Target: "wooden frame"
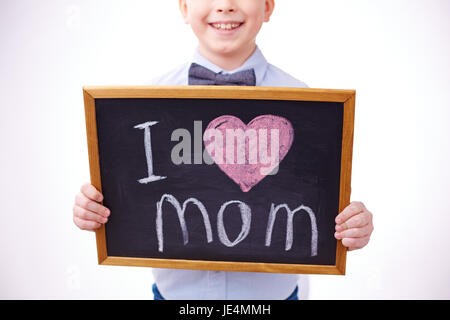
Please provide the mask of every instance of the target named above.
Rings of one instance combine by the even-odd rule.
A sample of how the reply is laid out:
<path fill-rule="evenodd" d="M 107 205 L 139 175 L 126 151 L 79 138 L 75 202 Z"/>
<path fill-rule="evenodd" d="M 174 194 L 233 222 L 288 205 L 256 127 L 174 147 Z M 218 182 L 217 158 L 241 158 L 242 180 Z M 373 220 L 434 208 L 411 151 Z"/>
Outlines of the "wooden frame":
<path fill-rule="evenodd" d="M 343 210 L 350 202 L 353 137 L 354 129 L 355 90 L 310 89 L 267 87 L 253 87 L 205 86 L 132 86 L 110 87 L 89 86 L 83 88 L 91 182 L 98 190 L 102 190 L 98 152 L 97 127 L 96 123 L 95 98 L 156 98 L 219 99 L 285 100 L 335 102 L 343 103 L 343 123 L 340 182 L 339 212 Z M 107 255 L 105 227 L 103 224 L 96 232 L 96 237 L 98 256 L 98 263 L 104 265 L 114 265 L 148 267 L 230 271 L 268 272 L 287 273 L 326 274 L 344 275 L 346 267 L 346 250 L 341 241 L 337 241 L 336 254 L 336 265 L 318 265 L 242 262 L 209 261 L 189 260 L 117 257 Z"/>

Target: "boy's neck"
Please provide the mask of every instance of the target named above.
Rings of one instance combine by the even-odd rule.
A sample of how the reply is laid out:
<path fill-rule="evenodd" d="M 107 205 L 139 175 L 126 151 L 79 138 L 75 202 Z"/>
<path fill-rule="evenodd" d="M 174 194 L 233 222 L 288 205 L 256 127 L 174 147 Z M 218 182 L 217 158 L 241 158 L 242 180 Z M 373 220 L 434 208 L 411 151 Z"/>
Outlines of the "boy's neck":
<path fill-rule="evenodd" d="M 198 49 L 200 54 L 214 64 L 222 69 L 226 71 L 231 71 L 241 67 L 254 52 L 256 48 L 256 43 L 252 43 L 254 44 L 236 53 L 224 54 L 218 54 L 210 51 L 204 48 L 200 44 Z"/>

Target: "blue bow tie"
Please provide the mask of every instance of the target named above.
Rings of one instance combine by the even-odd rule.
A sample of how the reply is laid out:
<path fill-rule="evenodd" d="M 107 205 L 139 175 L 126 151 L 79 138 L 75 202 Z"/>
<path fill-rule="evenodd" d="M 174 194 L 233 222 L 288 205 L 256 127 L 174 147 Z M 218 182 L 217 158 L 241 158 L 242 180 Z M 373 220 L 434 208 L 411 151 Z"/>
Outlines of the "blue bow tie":
<path fill-rule="evenodd" d="M 188 85 L 208 85 L 251 86 L 255 86 L 256 82 L 256 78 L 255 74 L 254 69 L 249 69 L 241 71 L 231 74 L 226 74 L 216 73 L 196 63 L 192 63 L 190 67 L 189 72 Z"/>

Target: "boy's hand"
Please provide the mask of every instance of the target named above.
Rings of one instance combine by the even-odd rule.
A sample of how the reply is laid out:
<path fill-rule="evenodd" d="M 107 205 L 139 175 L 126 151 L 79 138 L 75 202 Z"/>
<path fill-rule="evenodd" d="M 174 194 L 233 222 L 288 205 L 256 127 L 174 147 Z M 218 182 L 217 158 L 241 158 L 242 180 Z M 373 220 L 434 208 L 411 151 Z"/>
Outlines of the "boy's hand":
<path fill-rule="evenodd" d="M 335 239 L 342 240 L 342 244 L 347 247 L 349 251 L 353 250 L 360 249 L 367 245 L 370 239 L 370 237 L 374 229 L 372 219 L 372 213 L 367 210 L 363 203 L 359 202 L 352 202 L 335 218 L 336 225 L 335 230 L 336 228 Z"/>
<path fill-rule="evenodd" d="M 93 231 L 99 228 L 100 226 L 108 221 L 107 217 L 110 215 L 110 211 L 105 207 L 99 203 L 103 200 L 103 196 L 95 187 L 88 183 L 85 183 L 81 188 L 80 192 L 76 195 L 75 199 L 75 203 L 73 209 L 73 221 L 80 229 L 85 230 Z"/>

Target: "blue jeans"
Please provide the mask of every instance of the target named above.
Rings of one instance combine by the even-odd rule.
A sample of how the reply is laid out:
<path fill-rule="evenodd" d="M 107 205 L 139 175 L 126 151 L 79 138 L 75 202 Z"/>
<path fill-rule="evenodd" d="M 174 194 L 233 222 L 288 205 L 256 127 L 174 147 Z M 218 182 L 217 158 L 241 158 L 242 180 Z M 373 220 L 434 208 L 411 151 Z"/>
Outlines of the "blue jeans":
<path fill-rule="evenodd" d="M 152 289 L 154 296 L 154 300 L 164 300 L 166 299 L 162 296 L 157 287 L 156 284 L 153 284 Z M 292 293 L 286 300 L 299 300 L 298 295 L 298 287 L 297 285 L 295 289 Z"/>

